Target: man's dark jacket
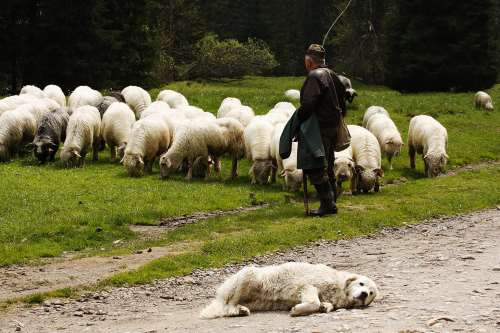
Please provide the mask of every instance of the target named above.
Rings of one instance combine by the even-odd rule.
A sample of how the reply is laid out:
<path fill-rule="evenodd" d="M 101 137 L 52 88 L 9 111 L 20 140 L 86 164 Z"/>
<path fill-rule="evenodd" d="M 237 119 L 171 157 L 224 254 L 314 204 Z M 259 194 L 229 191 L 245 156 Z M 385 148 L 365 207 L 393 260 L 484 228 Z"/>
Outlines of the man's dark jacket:
<path fill-rule="evenodd" d="M 299 120 L 304 121 L 314 113 L 318 117 L 319 126 L 324 132 L 328 129 L 337 129 L 340 121 L 340 113 L 336 111 L 340 108 L 343 117 L 346 113 L 345 94 L 345 87 L 338 78 L 336 74 L 325 66 L 320 66 L 320 68 L 310 71 L 306 80 L 301 90 L 301 105 L 298 111 Z M 336 91 L 338 99 L 338 105 L 335 93 Z"/>

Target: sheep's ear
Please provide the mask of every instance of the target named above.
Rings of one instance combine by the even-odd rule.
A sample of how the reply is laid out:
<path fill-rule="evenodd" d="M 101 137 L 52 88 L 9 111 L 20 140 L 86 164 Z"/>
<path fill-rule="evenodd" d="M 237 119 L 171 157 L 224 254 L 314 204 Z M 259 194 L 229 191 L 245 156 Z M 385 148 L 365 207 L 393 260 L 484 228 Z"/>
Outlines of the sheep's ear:
<path fill-rule="evenodd" d="M 380 177 L 384 177 L 384 171 L 381 169 L 375 169 L 374 171 L 376 175 Z"/>
<path fill-rule="evenodd" d="M 49 146 L 48 151 L 50 153 L 54 152 L 54 150 L 51 146 L 50 148 Z"/>
<path fill-rule="evenodd" d="M 140 156 L 139 155 L 138 159 L 141 164 L 144 164 L 143 158 Z"/>
<path fill-rule="evenodd" d="M 30 142 L 32 143 L 28 143 L 25 147 L 27 149 L 33 149 L 35 145 L 34 142 Z"/>
<path fill-rule="evenodd" d="M 444 156 L 448 161 L 449 157 L 445 152 Z"/>
<path fill-rule="evenodd" d="M 356 165 L 355 167 L 355 171 L 358 173 L 359 173 L 365 170 L 365 169 L 364 167 L 360 165 Z"/>
<path fill-rule="evenodd" d="M 358 278 L 358 276 L 351 274 L 347 276 L 345 283 L 345 287 L 346 289 L 350 287 L 351 284 L 355 282 Z"/>
<path fill-rule="evenodd" d="M 120 164 L 122 164 L 123 165 L 125 157 L 124 157 L 120 160 Z"/>
<path fill-rule="evenodd" d="M 393 144 L 393 140 L 392 139 L 388 139 L 388 141 L 387 139 L 385 143 L 388 144 Z"/>
<path fill-rule="evenodd" d="M 76 157 L 81 158 L 82 158 L 82 157 L 78 151 L 74 150 L 73 153 Z"/>
<path fill-rule="evenodd" d="M 283 169 L 280 174 L 280 177 L 285 177 L 286 173 L 285 169 L 284 171 Z"/>

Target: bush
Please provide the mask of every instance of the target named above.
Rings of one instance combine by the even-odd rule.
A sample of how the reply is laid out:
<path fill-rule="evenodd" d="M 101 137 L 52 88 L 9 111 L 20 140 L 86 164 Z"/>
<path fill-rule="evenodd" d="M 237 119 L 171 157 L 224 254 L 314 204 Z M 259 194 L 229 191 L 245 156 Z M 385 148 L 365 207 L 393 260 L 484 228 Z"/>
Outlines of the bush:
<path fill-rule="evenodd" d="M 250 39 L 246 42 L 242 43 L 234 39 L 219 40 L 216 35 L 207 35 L 197 43 L 196 61 L 191 71 L 193 77 L 200 78 L 239 78 L 248 75 L 261 75 L 266 73 L 278 66 L 277 61 L 267 45 L 262 41 L 254 39 Z"/>

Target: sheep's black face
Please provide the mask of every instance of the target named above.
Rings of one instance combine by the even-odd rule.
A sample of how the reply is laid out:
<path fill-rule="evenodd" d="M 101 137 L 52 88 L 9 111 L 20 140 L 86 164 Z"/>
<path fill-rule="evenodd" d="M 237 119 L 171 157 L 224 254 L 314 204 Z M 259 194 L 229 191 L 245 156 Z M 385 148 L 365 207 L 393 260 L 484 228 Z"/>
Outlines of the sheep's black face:
<path fill-rule="evenodd" d="M 38 162 L 44 163 L 49 159 L 51 159 L 55 154 L 57 150 L 57 145 L 53 144 L 50 139 L 43 139 L 34 143 L 34 153 L 35 157 L 40 161 Z"/>

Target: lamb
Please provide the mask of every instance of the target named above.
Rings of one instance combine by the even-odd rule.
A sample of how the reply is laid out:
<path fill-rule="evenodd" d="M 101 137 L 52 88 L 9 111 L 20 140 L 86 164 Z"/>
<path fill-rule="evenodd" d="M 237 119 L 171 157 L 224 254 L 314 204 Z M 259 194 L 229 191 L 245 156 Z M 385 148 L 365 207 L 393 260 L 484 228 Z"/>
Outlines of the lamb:
<path fill-rule="evenodd" d="M 271 181 L 275 181 L 276 170 L 271 153 L 272 136 L 274 128 L 272 124 L 262 117 L 256 117 L 245 129 L 244 134 L 246 153 L 247 157 L 252 163 L 249 173 L 251 176 L 251 183 L 263 185 L 268 184 L 270 175 L 271 175 Z"/>
<path fill-rule="evenodd" d="M 23 87 L 22 88 L 19 94 L 19 95 L 23 95 L 26 94 L 39 98 L 44 98 L 48 96 L 39 88 L 35 86 L 31 85 L 27 85 Z"/>
<path fill-rule="evenodd" d="M 147 91 L 140 87 L 136 86 L 128 86 L 121 91 L 126 103 L 131 107 L 135 114 L 137 119 L 141 119 L 140 118 L 141 113 L 151 104 L 151 97 Z"/>
<path fill-rule="evenodd" d="M 0 162 L 7 162 L 18 153 L 19 153 L 26 144 L 32 141 L 36 130 L 36 121 L 34 116 L 27 110 L 23 107 L 3 113 L 0 117 Z"/>
<path fill-rule="evenodd" d="M 241 107 L 242 105 L 241 101 L 237 98 L 231 97 L 226 97 L 222 102 L 218 110 L 217 114 L 217 118 L 221 118 L 226 117 L 226 116 L 229 112 L 235 108 Z"/>
<path fill-rule="evenodd" d="M 490 95 L 485 92 L 481 91 L 480 91 L 476 93 L 475 98 L 475 107 L 478 109 L 483 108 L 487 111 L 493 111 L 494 109 L 492 99 Z"/>
<path fill-rule="evenodd" d="M 297 163 L 298 143 L 293 141 L 290 157 L 284 160 L 281 157 L 279 153 L 279 148 L 280 140 L 285 124 L 277 124 L 274 130 L 272 138 L 271 152 L 271 156 L 276 160 L 277 170 L 284 179 L 285 183 L 284 190 L 289 190 L 293 192 L 298 191 L 302 185 L 303 179 L 303 173 L 301 169 L 297 169 Z"/>
<path fill-rule="evenodd" d="M 337 198 L 343 193 L 342 185 L 344 181 L 349 181 L 351 193 L 356 193 L 355 170 L 355 164 L 353 155 L 352 146 L 349 146 L 348 148 L 342 151 L 335 153 L 334 169 L 335 177 L 337 184 Z"/>
<path fill-rule="evenodd" d="M 366 111 L 364 115 L 363 120 L 362 126 L 366 128 L 367 125 L 370 118 L 375 114 L 382 114 L 388 117 L 390 117 L 390 116 L 388 112 L 385 108 L 378 106 L 370 106 Z"/>
<path fill-rule="evenodd" d="M 84 166 L 86 155 L 90 149 L 92 149 L 94 162 L 98 160 L 98 154 L 100 142 L 100 135 L 101 119 L 100 114 L 96 107 L 88 105 L 77 108 L 70 117 L 68 122 L 65 141 L 60 156 L 62 161 L 66 167 L 80 167 Z"/>
<path fill-rule="evenodd" d="M 101 134 L 102 139 L 104 140 L 110 149 L 111 160 L 115 161 L 118 152 L 120 159 L 123 158 L 126 146 L 129 139 L 129 135 L 132 127 L 135 122 L 135 114 L 128 105 L 124 103 L 117 102 L 112 104 L 104 114 L 102 119 Z"/>
<path fill-rule="evenodd" d="M 353 90 L 352 84 L 350 79 L 342 75 L 338 75 L 339 80 L 341 81 L 344 86 L 346 90 L 346 99 L 350 102 L 348 103 L 352 103 L 355 97 L 358 96 L 357 92 L 354 88 Z"/>
<path fill-rule="evenodd" d="M 41 164 L 45 163 L 47 160 L 54 161 L 60 142 L 64 142 L 66 136 L 66 132 L 69 116 L 65 108 L 61 108 L 56 110 L 46 113 L 42 118 L 36 132 L 36 135 L 32 144 L 35 156 Z"/>
<path fill-rule="evenodd" d="M 348 129 L 351 135 L 351 144 L 356 173 L 355 182 L 355 193 L 362 191 L 366 193 L 373 189 L 378 193 L 380 186 L 380 178 L 384 176 L 384 172 L 381 168 L 381 150 L 377 138 L 369 131 L 362 127 L 354 125 L 348 125 Z"/>
<path fill-rule="evenodd" d="M 415 169 L 415 153 L 422 154 L 425 166 L 425 175 L 428 177 L 435 177 L 445 171 L 445 167 L 449 158 L 446 152 L 448 140 L 448 136 L 446 128 L 433 118 L 425 115 L 421 115 L 411 118 L 408 135 L 408 143 L 411 169 Z"/>
<path fill-rule="evenodd" d="M 365 127 L 372 133 L 375 135 L 380 145 L 382 153 L 387 156 L 390 166 L 390 170 L 393 170 L 392 158 L 400 154 L 403 143 L 401 135 L 392 119 L 388 116 L 388 112 L 384 110 L 386 112 L 377 113 L 373 114 L 369 119 Z"/>
<path fill-rule="evenodd" d="M 175 91 L 171 90 L 164 90 L 159 93 L 159 94 L 157 98 L 157 101 L 163 101 L 167 103 L 172 108 L 180 108 L 184 106 L 188 106 L 189 104 L 187 99 L 181 94 Z"/>
<path fill-rule="evenodd" d="M 71 93 L 68 100 L 68 104 L 70 109 L 75 110 L 83 106 L 92 106 L 96 107 L 102 102 L 103 98 L 100 92 L 91 88 L 87 86 L 79 86 Z"/>
<path fill-rule="evenodd" d="M 238 120 L 245 128 L 250 123 L 255 116 L 255 114 L 252 108 L 248 106 L 244 106 L 243 105 L 232 108 L 230 111 L 226 113 L 225 114 L 223 118 L 232 118 Z"/>
<path fill-rule="evenodd" d="M 112 96 L 104 96 L 101 102 L 97 107 L 100 113 L 101 118 L 102 120 L 103 116 L 109 107 L 114 103 L 118 103 L 119 101 L 118 99 Z"/>
<path fill-rule="evenodd" d="M 166 152 L 170 146 L 172 137 L 169 129 L 169 125 L 164 117 L 160 114 L 152 114 L 135 122 L 131 130 L 123 158 L 121 162 L 124 166 L 131 177 L 140 177 L 146 172 L 151 174 L 154 162 L 156 158 Z"/>
<path fill-rule="evenodd" d="M 43 90 L 43 91 L 47 97 L 53 100 L 58 103 L 60 107 L 66 107 L 66 97 L 62 90 L 59 86 L 55 85 L 47 85 Z"/>
<path fill-rule="evenodd" d="M 285 97 L 291 100 L 295 101 L 299 101 L 301 96 L 301 94 L 299 90 L 294 89 L 290 89 L 285 92 Z"/>

